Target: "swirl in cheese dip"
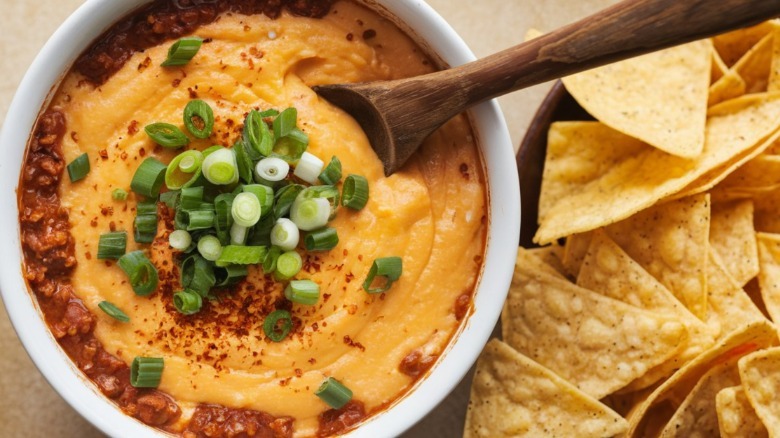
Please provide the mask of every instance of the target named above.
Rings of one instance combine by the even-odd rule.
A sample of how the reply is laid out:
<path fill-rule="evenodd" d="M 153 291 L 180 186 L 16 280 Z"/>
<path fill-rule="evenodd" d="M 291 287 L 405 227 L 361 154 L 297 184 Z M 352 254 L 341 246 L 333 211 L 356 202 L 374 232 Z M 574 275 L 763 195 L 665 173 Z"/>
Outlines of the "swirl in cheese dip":
<path fill-rule="evenodd" d="M 320 98 L 310 89 L 313 85 L 401 78 L 433 71 L 433 65 L 418 46 L 389 21 L 363 6 L 344 0 L 323 9 L 322 2 L 296 2 L 270 15 L 261 2 L 251 11 L 217 2 L 208 20 L 201 11 L 190 24 L 184 17 L 193 10 L 157 5 L 206 41 L 194 59 L 184 67 L 160 67 L 174 38 L 159 38 L 131 51 L 102 50 L 99 41 L 66 76 L 43 115 L 32 138 L 20 189 L 21 221 L 28 279 L 55 336 L 80 368 L 127 413 L 159 428 L 186 436 L 226 436 L 241 430 L 283 436 L 331 435 L 345 430 L 387 407 L 410 389 L 444 351 L 467 315 L 485 248 L 486 190 L 480 157 L 466 116 L 459 116 L 434 133 L 402 170 L 387 178 L 363 131 L 350 116 Z M 213 107 L 216 123 L 210 139 L 192 141 L 188 147 L 201 150 L 216 144 L 230 147 L 240 135 L 244 118 L 249 109 L 298 108 L 298 124 L 310 139 L 308 151 L 324 159 L 338 155 L 345 172 L 366 176 L 371 191 L 367 206 L 358 212 L 342 208 L 330 225 L 338 230 L 340 243 L 329 252 L 303 253 L 304 267 L 298 277 L 312 279 L 321 286 L 321 298 L 315 306 L 296 305 L 284 299 L 283 285 L 253 266 L 245 282 L 217 292 L 218 300 L 206 303 L 200 313 L 185 317 L 172 305 L 172 294 L 181 288 L 176 253 L 167 245 L 172 226 L 171 213 L 160 203 L 158 237 L 152 245 L 138 245 L 129 237 L 127 251 L 145 249 L 160 273 L 160 284 L 153 296 L 136 297 L 117 263 L 96 259 L 99 234 L 114 230 L 132 230 L 136 198 L 117 203 L 110 195 L 115 188 L 127 189 L 137 166 L 145 157 L 154 156 L 167 164 L 177 152 L 157 147 L 141 129 L 147 124 L 163 121 L 180 125 L 182 107 L 197 97 Z M 403 260 L 403 275 L 386 294 L 368 295 L 361 287 L 374 258 L 399 255 Z M 166 366 L 158 390 L 138 390 L 127 385 L 127 365 L 137 356 L 164 357 Z M 313 393 L 327 376 L 335 377 L 354 392 L 353 401 L 340 410 L 332 410 Z M 282 343 L 271 342 L 261 328 L 266 315 L 277 309 L 291 310 L 294 330 Z M 92 169 L 85 179 L 72 183 L 61 175 L 64 165 L 86 152 Z M 99 310 L 98 304 L 107 299 L 130 315 L 130 323 L 116 322 Z M 153 29 L 163 15 L 151 9 L 136 13 Z M 121 43 L 114 29 L 102 41 L 107 45 Z M 310 14 L 321 18 L 304 17 L 302 4 L 312 4 Z"/>

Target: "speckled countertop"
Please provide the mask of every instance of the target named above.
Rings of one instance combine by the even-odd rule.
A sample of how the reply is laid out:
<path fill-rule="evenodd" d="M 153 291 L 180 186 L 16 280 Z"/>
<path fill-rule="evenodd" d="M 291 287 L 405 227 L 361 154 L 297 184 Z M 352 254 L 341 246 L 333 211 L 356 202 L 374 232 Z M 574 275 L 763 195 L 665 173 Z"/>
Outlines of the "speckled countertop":
<path fill-rule="evenodd" d="M 85 421 L 54 392 L 27 356 L 10 324 L 4 306 L 0 304 L 0 437 L 9 438 L 46 437 L 53 438 L 87 438 L 104 436 Z M 527 29 L 533 27 L 544 30 L 551 30 L 610 4 L 616 0 L 428 0 L 429 4 L 449 22 L 479 57 L 484 56 L 522 41 Z M 0 128 L 12 98 L 22 77 L 40 48 L 62 21 L 84 1 L 82 0 L 0 0 L 0 103 Z M 468 377 L 435 411 L 408 432 L 405 436 L 430 438 L 460 436 L 468 393 Z M 528 124 L 549 85 L 542 85 L 499 99 L 508 124 L 513 142 L 517 147 Z"/>

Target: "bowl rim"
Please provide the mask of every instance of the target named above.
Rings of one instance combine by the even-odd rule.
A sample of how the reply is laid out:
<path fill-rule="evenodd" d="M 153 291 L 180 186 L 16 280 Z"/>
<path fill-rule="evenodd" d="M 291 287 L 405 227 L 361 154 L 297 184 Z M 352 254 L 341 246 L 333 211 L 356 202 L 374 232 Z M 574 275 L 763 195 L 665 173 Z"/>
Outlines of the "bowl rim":
<path fill-rule="evenodd" d="M 118 431 L 140 437 L 167 436 L 165 432 L 152 428 L 125 414 L 92 384 L 61 349 L 44 320 L 36 299 L 29 290 L 23 276 L 17 194 L 19 179 L 27 144 L 40 111 L 46 105 L 77 57 L 94 39 L 126 14 L 150 0 L 88 0 L 63 22 L 42 48 L 25 74 L 12 100 L 0 137 L 0 175 L 0 223 L 13 232 L 9 237 L 8 263 L 0 264 L 0 292 L 12 324 L 27 353 L 52 387 L 79 413 L 102 432 L 110 435 Z M 488 191 L 489 222 L 482 273 L 477 281 L 471 314 L 452 339 L 431 371 L 389 407 L 369 418 L 357 428 L 347 433 L 350 437 L 397 436 L 422 419 L 452 391 L 471 367 L 489 338 L 500 315 L 513 271 L 520 229 L 520 192 L 514 151 L 505 120 L 497 102 L 492 100 L 473 107 L 469 112 L 481 152 Z M 440 15 L 423 0 L 359 0 L 376 10 L 378 5 L 397 18 L 444 62 L 452 67 L 477 59 L 466 44 Z"/>

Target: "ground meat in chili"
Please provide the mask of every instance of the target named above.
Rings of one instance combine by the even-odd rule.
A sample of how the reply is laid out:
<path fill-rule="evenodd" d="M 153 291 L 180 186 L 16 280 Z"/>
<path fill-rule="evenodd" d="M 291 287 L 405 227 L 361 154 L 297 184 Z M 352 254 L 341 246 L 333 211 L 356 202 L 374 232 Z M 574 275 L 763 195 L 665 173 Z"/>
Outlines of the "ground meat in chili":
<path fill-rule="evenodd" d="M 343 433 L 347 431 L 353 426 L 361 421 L 366 415 L 364 404 L 362 402 L 353 399 L 340 409 L 331 409 L 320 414 L 318 418 L 319 424 L 318 437 L 324 437 L 331 436 Z"/>
<path fill-rule="evenodd" d="M 428 355 L 424 356 L 422 352 L 418 350 L 414 350 L 403 358 L 399 366 L 399 371 L 406 375 L 416 379 L 423 375 L 433 364 L 436 360 L 438 356 L 430 356 Z"/>
<path fill-rule="evenodd" d="M 186 438 L 258 437 L 279 438 L 292 436 L 293 428 L 293 417 L 281 417 L 277 418 L 262 412 L 238 409 L 230 409 L 217 405 L 200 405 L 196 409 L 183 435 Z"/>

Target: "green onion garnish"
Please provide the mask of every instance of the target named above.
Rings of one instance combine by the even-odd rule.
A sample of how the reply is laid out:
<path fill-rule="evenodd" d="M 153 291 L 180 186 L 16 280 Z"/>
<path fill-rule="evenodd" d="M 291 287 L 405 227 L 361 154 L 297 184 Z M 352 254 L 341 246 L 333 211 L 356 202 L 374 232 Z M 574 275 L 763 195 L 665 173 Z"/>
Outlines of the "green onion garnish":
<path fill-rule="evenodd" d="M 157 270 L 150 260 L 144 255 L 143 251 L 138 250 L 126 254 L 119 258 L 118 263 L 119 267 L 127 274 L 131 285 L 136 295 L 141 296 L 147 296 L 154 292 L 158 283 L 158 275 Z"/>
<path fill-rule="evenodd" d="M 193 210 L 185 212 L 187 220 L 186 230 L 190 231 L 197 230 L 208 229 L 212 227 L 214 222 L 215 212 L 214 210 Z"/>
<path fill-rule="evenodd" d="M 262 267 L 265 274 L 269 274 L 273 273 L 276 269 L 278 259 L 282 252 L 281 248 L 277 246 L 271 246 L 268 250 L 267 254 L 264 258 Z"/>
<path fill-rule="evenodd" d="M 319 299 L 319 285 L 311 280 L 291 280 L 285 290 L 285 297 L 289 300 L 296 303 L 306 305 L 315 305 Z"/>
<path fill-rule="evenodd" d="M 340 195 L 337 187 L 332 185 L 320 185 L 318 186 L 312 186 L 305 189 L 299 196 L 306 198 L 323 198 L 327 199 L 330 205 L 330 212 L 329 221 L 336 217 L 335 216 L 337 212 L 339 203 Z"/>
<path fill-rule="evenodd" d="M 127 191 L 121 188 L 117 188 L 112 191 L 112 199 L 118 201 L 124 201 L 127 199 L 128 193 Z"/>
<path fill-rule="evenodd" d="M 164 358 L 142 357 L 137 357 L 132 361 L 130 376 L 130 382 L 133 387 L 140 388 L 158 388 L 164 367 Z"/>
<path fill-rule="evenodd" d="M 204 189 L 201 185 L 197 187 L 186 187 L 181 190 L 180 201 L 179 207 L 180 209 L 189 211 L 199 209 L 203 202 Z"/>
<path fill-rule="evenodd" d="M 253 173 L 253 163 L 252 158 L 249 153 L 247 147 L 243 141 L 239 141 L 233 145 L 233 151 L 235 151 L 237 168 L 239 173 L 239 178 L 245 183 L 250 184 L 254 182 Z"/>
<path fill-rule="evenodd" d="M 296 128 L 297 120 L 297 108 L 291 107 L 282 111 L 273 121 L 273 129 L 274 137 L 278 139 L 289 135 L 292 130 Z"/>
<path fill-rule="evenodd" d="M 368 182 L 365 177 L 358 175 L 349 175 L 345 180 L 342 193 L 342 205 L 357 210 L 362 209 L 366 204 L 368 200 L 369 189 Z"/>
<path fill-rule="evenodd" d="M 298 227 L 290 219 L 284 218 L 279 218 L 271 231 L 270 236 L 271 244 L 280 248 L 285 251 L 289 251 L 295 249 L 299 242 L 300 236 Z"/>
<path fill-rule="evenodd" d="M 262 213 L 262 208 L 261 203 L 256 194 L 244 192 L 238 194 L 233 201 L 231 208 L 231 212 L 234 222 L 239 225 L 245 227 L 250 227 L 254 225 L 260 220 Z"/>
<path fill-rule="evenodd" d="M 352 391 L 345 386 L 333 377 L 328 377 L 321 385 L 315 393 L 315 394 L 332 408 L 335 409 L 339 409 L 346 405 L 351 400 L 353 395 Z"/>
<path fill-rule="evenodd" d="M 180 195 L 180 191 L 176 190 L 172 190 L 160 194 L 159 198 L 160 202 L 161 202 L 168 206 L 169 208 L 174 209 L 178 201 Z"/>
<path fill-rule="evenodd" d="M 300 193 L 304 190 L 304 186 L 297 184 L 290 184 L 278 190 L 275 195 L 274 213 L 274 217 L 278 219 L 288 214 L 294 202 Z"/>
<path fill-rule="evenodd" d="M 263 157 L 270 155 L 274 144 L 274 137 L 263 119 L 263 115 L 255 110 L 251 110 L 245 119 L 243 134 L 243 141 L 249 148 L 253 149 L 256 154 Z"/>
<path fill-rule="evenodd" d="M 254 169 L 256 178 L 261 181 L 274 182 L 279 182 L 286 178 L 289 172 L 290 164 L 278 157 L 267 157 L 258 161 Z"/>
<path fill-rule="evenodd" d="M 204 259 L 211 261 L 215 261 L 220 258 L 223 248 L 218 238 L 212 235 L 205 235 L 199 239 L 197 246 L 198 252 L 202 255 Z"/>
<path fill-rule="evenodd" d="M 193 290 L 202 296 L 207 296 L 212 287 L 216 284 L 216 280 L 213 265 L 198 254 L 193 254 L 184 259 L 181 265 L 181 273 L 180 278 L 182 287 Z"/>
<path fill-rule="evenodd" d="M 129 322 L 130 320 L 129 316 L 112 303 L 108 301 L 103 301 L 98 304 L 99 308 L 105 313 L 112 318 L 121 322 Z"/>
<path fill-rule="evenodd" d="M 192 243 L 192 239 L 190 233 L 185 230 L 176 230 L 171 232 L 169 236 L 169 245 L 173 248 L 180 251 L 184 251 L 188 249 Z"/>
<path fill-rule="evenodd" d="M 248 236 L 249 228 L 240 225 L 234 222 L 231 227 L 229 232 L 231 245 L 243 245 L 246 243 Z"/>
<path fill-rule="evenodd" d="M 279 256 L 274 274 L 275 278 L 280 281 L 285 281 L 295 276 L 302 268 L 303 262 L 301 256 L 296 251 L 292 250 L 283 253 Z"/>
<path fill-rule="evenodd" d="M 71 182 L 75 182 L 85 178 L 90 171 L 90 167 L 89 158 L 87 153 L 83 153 L 68 164 L 67 167 L 68 174 Z"/>
<path fill-rule="evenodd" d="M 99 238 L 99 242 L 97 254 L 97 259 L 117 259 L 126 253 L 127 231 L 115 231 L 117 232 L 112 232 L 101 234 Z"/>
<path fill-rule="evenodd" d="M 231 211 L 232 205 L 235 195 L 228 193 L 224 193 L 217 196 L 214 201 L 215 214 L 214 227 L 216 230 L 217 236 L 223 244 L 228 244 L 230 241 L 230 237 L 229 233 L 232 225 L 233 225 L 233 220 Z"/>
<path fill-rule="evenodd" d="M 189 138 L 175 125 L 169 123 L 157 122 L 145 126 L 144 130 L 149 137 L 156 143 L 167 148 L 180 148 L 189 144 Z"/>
<path fill-rule="evenodd" d="M 327 199 L 323 198 L 304 198 L 300 194 L 293 204 L 290 211 L 290 218 L 300 230 L 309 231 L 318 229 L 326 225 L 331 215 L 331 206 Z"/>
<path fill-rule="evenodd" d="M 341 180 L 342 174 L 342 166 L 340 160 L 334 155 L 328 165 L 324 168 L 322 172 L 319 176 L 319 180 L 325 184 L 330 185 L 334 185 Z"/>
<path fill-rule="evenodd" d="M 191 315 L 199 312 L 202 306 L 202 299 L 201 295 L 194 291 L 190 290 L 185 290 L 175 293 L 173 296 L 173 302 L 176 309 L 181 313 L 185 315 Z"/>
<path fill-rule="evenodd" d="M 157 198 L 165 178 L 165 173 L 168 167 L 153 157 L 148 157 L 142 162 L 136 170 L 131 183 L 131 190 L 141 195 L 151 198 Z"/>
<path fill-rule="evenodd" d="M 202 164 L 202 172 L 204 177 L 213 184 L 218 185 L 225 185 L 232 184 L 238 181 L 239 175 L 235 153 L 230 149 L 220 148 L 212 152 L 205 157 Z"/>
<path fill-rule="evenodd" d="M 176 156 L 168 165 L 165 174 L 165 183 L 168 188 L 172 190 L 176 190 L 183 187 L 200 176 L 200 171 L 203 159 L 203 155 L 200 151 L 194 150 L 188 150 Z"/>
<path fill-rule="evenodd" d="M 157 206 L 155 200 L 149 201 L 141 201 L 137 203 L 136 210 L 136 216 L 134 222 L 134 238 L 137 243 L 149 243 L 153 242 L 156 236 L 158 223 L 157 212 Z"/>
<path fill-rule="evenodd" d="M 291 314 L 285 310 L 276 310 L 265 317 L 263 328 L 266 336 L 274 342 L 281 342 L 289 333 L 293 326 Z"/>
<path fill-rule="evenodd" d="M 208 138 L 212 133 L 214 122 L 214 117 L 212 109 L 207 103 L 199 99 L 189 101 L 185 107 L 183 115 L 184 123 L 185 127 L 196 137 L 202 139 Z"/>
<path fill-rule="evenodd" d="M 336 229 L 330 227 L 326 227 L 319 230 L 313 231 L 306 236 L 304 241 L 306 249 L 310 251 L 325 251 L 333 249 L 338 244 L 339 240 Z"/>
<path fill-rule="evenodd" d="M 363 284 L 363 289 L 369 293 L 382 293 L 389 289 L 395 281 L 399 279 L 402 273 L 402 258 L 395 256 L 389 257 L 379 258 L 374 261 L 366 279 Z"/>
<path fill-rule="evenodd" d="M 302 180 L 310 184 L 316 184 L 323 169 L 324 163 L 320 158 L 308 152 L 303 152 L 295 167 L 293 174 Z"/>
<path fill-rule="evenodd" d="M 248 275 L 248 270 L 246 265 L 231 265 L 223 267 L 215 267 L 214 272 L 216 279 L 216 286 L 221 287 L 232 285 L 237 283 L 243 279 Z"/>
<path fill-rule="evenodd" d="M 305 151 L 308 145 L 308 136 L 297 128 L 295 128 L 285 137 L 277 139 L 274 144 L 271 156 L 281 158 L 289 163 L 293 163 L 297 162 Z"/>
<path fill-rule="evenodd" d="M 198 53 L 203 41 L 200 37 L 186 37 L 180 39 L 172 45 L 169 49 L 166 60 L 160 66 L 178 66 L 185 65 Z"/>
<path fill-rule="evenodd" d="M 229 245 L 224 247 L 223 248 L 220 256 L 216 261 L 216 265 L 222 267 L 235 264 L 240 265 L 253 265 L 258 264 L 263 261 L 267 251 L 267 248 L 262 246 L 247 246 Z"/>
<path fill-rule="evenodd" d="M 258 184 L 250 184 L 243 187 L 243 192 L 253 193 L 258 199 L 261 205 L 261 217 L 264 217 L 271 213 L 274 201 L 274 190 L 269 186 Z"/>

